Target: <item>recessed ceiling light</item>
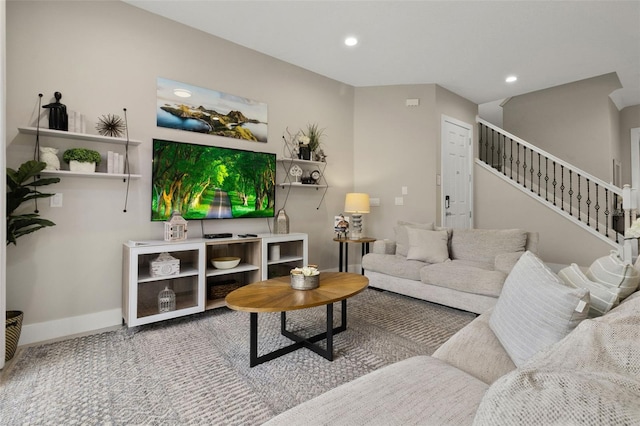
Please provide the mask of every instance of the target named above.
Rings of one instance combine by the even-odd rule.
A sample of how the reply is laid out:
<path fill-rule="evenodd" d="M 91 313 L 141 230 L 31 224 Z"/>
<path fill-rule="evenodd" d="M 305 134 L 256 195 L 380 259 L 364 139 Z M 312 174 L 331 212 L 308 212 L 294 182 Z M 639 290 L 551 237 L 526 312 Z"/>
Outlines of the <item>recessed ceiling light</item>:
<path fill-rule="evenodd" d="M 179 97 L 186 98 L 191 97 L 191 93 L 189 90 L 183 89 L 174 89 L 174 94 Z"/>
<path fill-rule="evenodd" d="M 344 39 L 346 40 L 344 41 L 345 45 L 350 46 L 354 46 L 358 44 L 358 40 L 356 37 L 350 36 Z"/>
<path fill-rule="evenodd" d="M 512 75 L 510 76 L 509 76 L 504 80 L 508 83 L 512 83 L 518 80 L 517 76 Z"/>

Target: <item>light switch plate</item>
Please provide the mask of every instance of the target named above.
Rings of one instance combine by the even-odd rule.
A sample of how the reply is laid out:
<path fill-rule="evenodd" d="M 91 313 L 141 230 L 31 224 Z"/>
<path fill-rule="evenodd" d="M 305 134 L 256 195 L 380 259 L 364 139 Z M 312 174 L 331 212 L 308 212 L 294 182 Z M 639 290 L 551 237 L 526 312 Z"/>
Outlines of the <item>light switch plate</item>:
<path fill-rule="evenodd" d="M 380 198 L 370 198 L 370 206 L 380 206 Z"/>
<path fill-rule="evenodd" d="M 395 197 L 395 205 L 400 206 L 404 204 L 403 201 L 403 197 Z"/>
<path fill-rule="evenodd" d="M 63 194 L 61 193 L 55 193 L 50 199 L 50 207 L 54 208 L 55 207 L 62 207 L 63 205 Z"/>

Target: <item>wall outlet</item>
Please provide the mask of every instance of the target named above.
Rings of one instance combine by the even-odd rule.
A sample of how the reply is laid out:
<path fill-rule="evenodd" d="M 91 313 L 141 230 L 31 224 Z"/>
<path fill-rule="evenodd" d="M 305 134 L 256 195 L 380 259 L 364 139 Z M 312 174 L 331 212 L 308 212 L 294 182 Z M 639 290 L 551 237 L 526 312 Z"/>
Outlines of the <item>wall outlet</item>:
<path fill-rule="evenodd" d="M 61 193 L 55 193 L 50 199 L 50 207 L 54 208 L 57 207 L 62 207 L 63 205 L 63 194 Z"/>
<path fill-rule="evenodd" d="M 370 206 L 380 206 L 380 198 L 370 198 Z"/>

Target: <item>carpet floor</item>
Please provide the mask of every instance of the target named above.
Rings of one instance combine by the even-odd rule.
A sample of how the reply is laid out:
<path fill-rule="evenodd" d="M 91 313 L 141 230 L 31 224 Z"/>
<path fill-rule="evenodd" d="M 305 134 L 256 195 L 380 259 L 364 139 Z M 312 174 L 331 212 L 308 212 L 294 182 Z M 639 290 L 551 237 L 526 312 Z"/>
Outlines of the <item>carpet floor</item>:
<path fill-rule="evenodd" d="M 416 355 L 429 355 L 458 330 L 475 318 L 473 314 L 387 292 L 368 289 L 348 301 L 348 329 L 334 337 L 334 361 L 330 362 L 307 349 L 301 349 L 253 368 L 249 368 L 249 314 L 222 308 L 183 318 L 129 329 L 124 327 L 118 330 L 20 349 L 11 363 L 2 373 L 0 400 L 0 422 L 4 425 L 58 425 L 62 424 L 159 425 L 209 424 L 222 425 L 259 425 L 277 414 L 339 385 L 389 364 Z M 259 355 L 289 344 L 289 340 L 279 334 L 279 313 L 259 314 Z M 326 309 L 321 307 L 287 313 L 288 328 L 303 335 L 311 335 L 322 331 Z M 339 324 L 340 304 L 335 304 L 334 321 Z"/>

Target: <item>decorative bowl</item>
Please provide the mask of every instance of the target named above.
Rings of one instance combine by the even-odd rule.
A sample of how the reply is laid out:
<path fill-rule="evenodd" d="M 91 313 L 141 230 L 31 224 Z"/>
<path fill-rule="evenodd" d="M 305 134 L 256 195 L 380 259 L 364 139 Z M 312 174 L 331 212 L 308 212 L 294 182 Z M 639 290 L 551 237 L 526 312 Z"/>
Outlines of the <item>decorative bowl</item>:
<path fill-rule="evenodd" d="M 218 269 L 230 269 L 236 267 L 239 263 L 241 259 L 240 257 L 228 256 L 230 257 L 225 257 L 213 258 L 211 261 L 214 267 Z"/>
<path fill-rule="evenodd" d="M 293 289 L 298 290 L 309 290 L 314 289 L 319 287 L 319 274 L 313 275 L 304 275 L 301 273 L 292 271 L 290 275 L 290 284 Z"/>

